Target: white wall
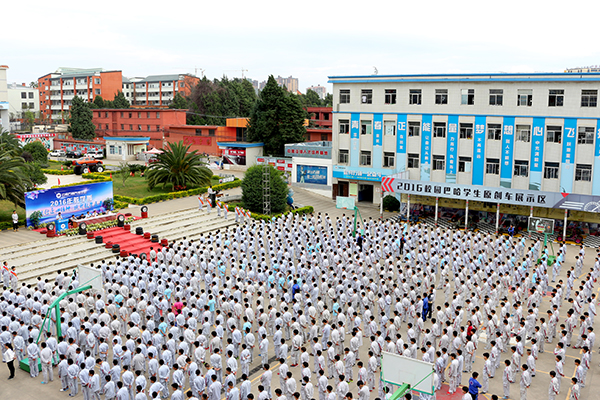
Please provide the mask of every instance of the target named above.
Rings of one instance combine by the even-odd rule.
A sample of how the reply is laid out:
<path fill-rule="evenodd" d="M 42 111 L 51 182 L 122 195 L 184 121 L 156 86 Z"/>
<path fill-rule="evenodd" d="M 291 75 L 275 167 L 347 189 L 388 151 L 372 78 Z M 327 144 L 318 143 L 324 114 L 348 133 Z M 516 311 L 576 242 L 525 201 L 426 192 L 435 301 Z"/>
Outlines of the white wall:
<path fill-rule="evenodd" d="M 333 164 L 331 159 L 312 158 L 304 157 L 292 157 L 292 186 L 300 187 L 315 193 L 331 198 L 333 178 L 332 173 L 332 166 Z M 302 184 L 297 182 L 297 165 L 320 166 L 327 167 L 327 185 L 307 184 Z"/>

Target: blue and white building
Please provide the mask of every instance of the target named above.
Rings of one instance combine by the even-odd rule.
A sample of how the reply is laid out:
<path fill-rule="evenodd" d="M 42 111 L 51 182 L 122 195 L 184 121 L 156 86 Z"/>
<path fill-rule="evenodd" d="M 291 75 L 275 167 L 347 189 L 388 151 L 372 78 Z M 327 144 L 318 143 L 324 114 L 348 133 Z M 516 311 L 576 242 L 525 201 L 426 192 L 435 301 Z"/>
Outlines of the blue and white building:
<path fill-rule="evenodd" d="M 358 200 L 380 203 L 382 178 L 405 171 L 404 178 L 423 184 L 436 184 L 443 192 L 430 195 L 445 197 L 445 191 L 455 192 L 455 188 L 497 188 L 499 194 L 493 193 L 491 198 L 480 198 L 485 202 L 496 202 L 499 196 L 507 196 L 510 203 L 517 194 L 551 193 L 564 197 L 568 193 L 577 205 L 569 209 L 590 211 L 592 197 L 573 198 L 574 195 L 600 195 L 600 111 L 598 107 L 598 91 L 600 87 L 600 73 L 558 73 L 502 74 L 332 76 L 328 81 L 333 84 L 334 107 L 333 128 L 333 196 L 358 194 Z M 536 206 L 535 201 L 523 205 Z"/>

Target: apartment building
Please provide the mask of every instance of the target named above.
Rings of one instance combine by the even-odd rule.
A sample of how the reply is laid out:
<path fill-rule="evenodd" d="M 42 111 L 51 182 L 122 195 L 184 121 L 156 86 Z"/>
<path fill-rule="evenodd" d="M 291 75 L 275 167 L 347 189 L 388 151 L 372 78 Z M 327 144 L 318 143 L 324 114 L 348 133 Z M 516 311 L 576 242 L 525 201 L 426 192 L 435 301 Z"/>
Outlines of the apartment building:
<path fill-rule="evenodd" d="M 389 192 L 420 195 L 424 197 L 469 200 L 485 203 L 503 203 L 523 206 L 594 212 L 600 211 L 600 115 L 598 107 L 599 73 L 537 73 L 533 74 L 481 74 L 366 76 L 336 76 L 328 78 L 333 85 L 334 106 L 333 123 L 333 195 L 356 195 L 358 200 L 379 203 L 382 189 Z"/>
<path fill-rule="evenodd" d="M 122 83 L 122 91 L 133 107 L 168 107 L 171 103 L 178 92 L 185 96 L 189 96 L 193 88 L 199 83 L 200 79 L 195 76 L 187 74 L 172 74 L 170 75 L 153 75 L 142 78 L 123 78 Z"/>
<path fill-rule="evenodd" d="M 24 83 L 21 84 L 13 83 L 8 85 L 8 98 L 10 114 L 16 118 L 22 118 L 23 112 L 27 111 L 31 111 L 37 114 L 40 111 L 39 106 L 39 94 L 38 89 Z"/>
<path fill-rule="evenodd" d="M 309 116 L 306 137 L 306 142 L 325 141 L 332 141 L 332 125 L 333 121 L 332 114 L 332 107 L 307 107 L 306 110 Z"/>
<path fill-rule="evenodd" d="M 7 76 L 6 71 L 9 67 L 5 65 L 0 65 L 0 129 L 9 130 L 9 107 L 7 83 Z"/>

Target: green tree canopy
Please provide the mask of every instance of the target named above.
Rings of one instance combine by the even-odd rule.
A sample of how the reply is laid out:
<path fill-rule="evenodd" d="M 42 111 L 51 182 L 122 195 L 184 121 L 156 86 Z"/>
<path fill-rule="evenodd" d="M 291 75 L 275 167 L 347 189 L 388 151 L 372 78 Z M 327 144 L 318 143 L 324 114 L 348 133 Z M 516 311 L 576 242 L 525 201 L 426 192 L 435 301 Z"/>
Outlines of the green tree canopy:
<path fill-rule="evenodd" d="M 168 184 L 172 184 L 174 190 L 185 190 L 189 185 L 198 186 L 207 185 L 211 183 L 212 171 L 204 165 L 196 151 L 189 152 L 190 145 L 184 145 L 181 141 L 177 143 L 168 143 L 168 149 L 163 149 L 163 153 L 157 155 L 157 161 L 152 163 L 150 167 L 146 170 L 146 177 L 150 189 L 162 184 L 163 188 Z"/>
<path fill-rule="evenodd" d="M 70 125 L 68 129 L 71 132 L 74 139 L 87 140 L 92 140 L 95 136 L 95 125 L 92 123 L 93 113 L 88 104 L 82 100 L 79 96 L 75 96 L 72 101 L 70 112 L 70 116 L 68 120 Z"/>
<path fill-rule="evenodd" d="M 174 109 L 188 109 L 189 105 L 187 100 L 179 91 L 175 96 L 172 102 L 169 106 L 169 108 Z"/>
<path fill-rule="evenodd" d="M 306 128 L 304 124 L 308 116 L 299 101 L 297 96 L 290 94 L 278 85 L 276 81 L 271 74 L 265 87 L 261 92 L 258 100 L 252 112 L 248 128 L 248 134 L 249 140 L 264 143 L 264 150 L 266 154 L 278 156 L 284 154 L 284 144 L 305 141 Z"/>
<path fill-rule="evenodd" d="M 26 152 L 32 155 L 33 161 L 37 162 L 43 165 L 46 165 L 48 161 L 48 152 L 45 146 L 41 142 L 37 141 L 32 142 L 28 143 L 23 147 L 23 152 Z"/>
<path fill-rule="evenodd" d="M 115 95 L 111 105 L 112 108 L 121 109 L 126 109 L 130 108 L 130 103 L 124 95 L 122 91 L 118 91 L 116 95 Z"/>
<path fill-rule="evenodd" d="M 34 187 L 31 177 L 32 173 L 30 165 L 26 164 L 23 158 L 14 155 L 11 151 L 5 150 L 0 150 L 0 200 L 7 200 L 18 206 L 25 207 L 25 200 L 24 193 Z"/>
<path fill-rule="evenodd" d="M 263 206 L 263 174 L 265 166 L 259 165 L 251 166 L 246 172 L 242 184 L 242 201 L 245 207 L 254 212 L 259 213 L 264 213 Z M 270 174 L 270 187 L 271 209 L 271 213 L 279 213 L 285 211 L 288 189 L 287 184 L 282 177 L 282 173 L 272 166 L 267 166 Z"/>
<path fill-rule="evenodd" d="M 90 105 L 91 108 L 105 108 L 105 102 L 101 95 L 96 95 L 93 101 Z"/>
<path fill-rule="evenodd" d="M 17 137 L 8 131 L 0 128 L 0 154 L 6 151 L 15 156 L 20 155 L 22 151 L 21 146 Z"/>

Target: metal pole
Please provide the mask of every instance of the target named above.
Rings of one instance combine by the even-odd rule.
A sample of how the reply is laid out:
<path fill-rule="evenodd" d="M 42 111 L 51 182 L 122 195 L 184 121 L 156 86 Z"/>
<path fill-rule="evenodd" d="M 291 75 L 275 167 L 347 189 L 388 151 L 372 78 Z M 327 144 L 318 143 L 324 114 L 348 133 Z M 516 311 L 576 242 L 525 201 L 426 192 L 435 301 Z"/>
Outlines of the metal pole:
<path fill-rule="evenodd" d="M 380 208 L 380 219 L 383 219 L 383 202 L 384 194 L 383 187 L 381 191 Z"/>
<path fill-rule="evenodd" d="M 465 230 L 469 229 L 468 228 L 468 220 L 469 206 L 469 202 L 470 201 L 466 200 L 465 218 Z"/>
<path fill-rule="evenodd" d="M 435 208 L 435 224 L 437 227 L 438 223 L 438 207 L 439 199 L 440 198 L 436 197 Z"/>
<path fill-rule="evenodd" d="M 407 223 L 410 223 L 410 194 L 408 194 L 407 197 Z"/>
<path fill-rule="evenodd" d="M 498 203 L 497 202 L 496 218 L 495 233 L 498 234 L 499 228 L 500 209 L 500 204 Z"/>
<path fill-rule="evenodd" d="M 567 224 L 568 210 L 565 210 L 564 218 L 563 235 L 563 241 L 567 240 L 566 239 Z"/>
<path fill-rule="evenodd" d="M 530 218 L 533 217 L 533 206 L 531 206 L 530 209 Z M 529 239 L 531 239 L 531 231 L 528 232 Z"/>

